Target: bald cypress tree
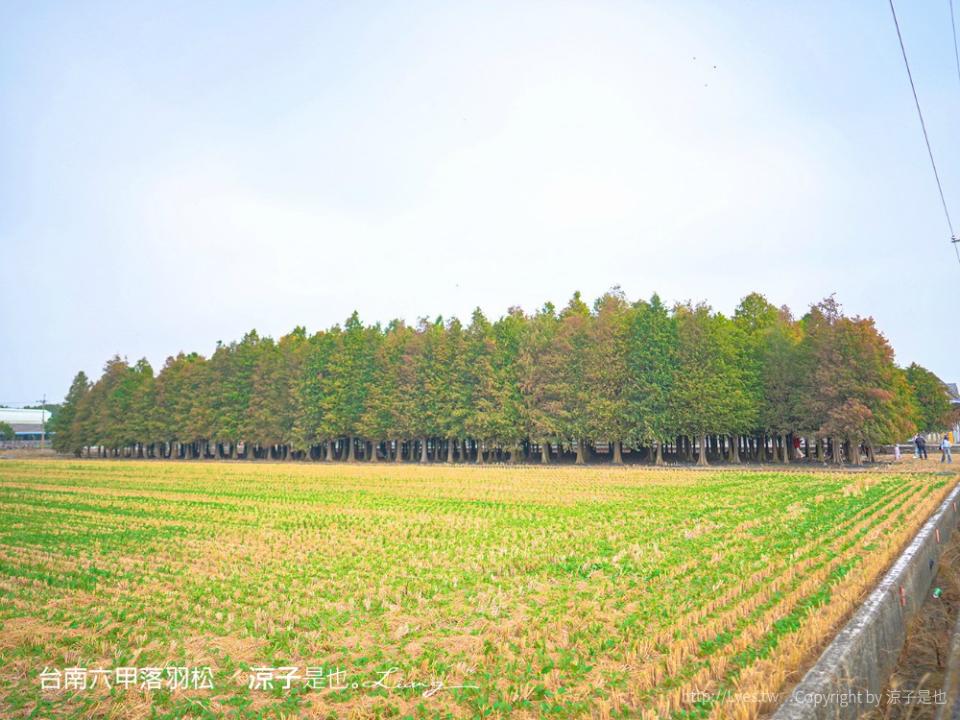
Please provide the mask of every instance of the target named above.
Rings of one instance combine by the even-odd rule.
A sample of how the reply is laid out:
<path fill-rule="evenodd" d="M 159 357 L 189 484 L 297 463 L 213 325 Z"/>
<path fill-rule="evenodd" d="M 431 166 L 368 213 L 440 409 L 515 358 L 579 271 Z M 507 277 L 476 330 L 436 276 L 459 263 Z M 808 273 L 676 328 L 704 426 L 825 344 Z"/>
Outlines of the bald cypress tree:
<path fill-rule="evenodd" d="M 84 371 L 79 371 L 73 380 L 59 412 L 55 418 L 52 429 L 53 433 L 52 445 L 55 450 L 62 453 L 70 453 L 80 456 L 85 443 L 79 432 L 77 417 L 78 409 L 83 399 L 90 392 L 90 382 Z"/>
<path fill-rule="evenodd" d="M 112 455 L 193 458 L 235 456 L 242 443 L 246 457 L 357 459 L 477 460 L 550 460 L 554 448 L 559 459 L 572 446 L 579 464 L 587 461 L 590 447 L 609 443 L 613 463 L 622 461 L 622 448 L 650 450 L 653 463 L 663 463 L 663 446 L 675 437 L 682 457 L 695 445 L 704 464 L 710 455 L 736 462 L 741 441 L 772 436 L 779 456 L 790 461 L 796 432 L 831 436 L 836 451 L 859 463 L 861 445 L 870 458 L 874 444 L 905 436 L 919 415 L 918 406 L 936 414 L 924 423 L 943 422 L 944 394 L 937 380 L 917 366 L 903 372 L 894 364 L 892 351 L 869 318 L 845 317 L 831 297 L 815 306 L 799 323 L 756 293 L 746 296 L 731 319 L 702 305 L 679 305 L 670 313 L 657 296 L 632 304 L 616 289 L 599 298 L 591 310 L 577 292 L 560 313 L 549 303 L 531 317 L 516 307 L 491 324 L 478 309 L 465 329 L 457 319 L 422 321 L 416 330 L 397 320 L 385 328 L 364 325 L 355 312 L 344 325 L 309 336 L 302 327 L 275 341 L 250 332 L 238 343 L 219 344 L 209 360 L 194 352 L 169 358 L 156 377 L 145 359 L 132 366 L 119 357 L 112 358 L 92 386 L 81 373 L 75 380 L 56 426 L 56 449 L 74 453 L 86 446 L 107 448 Z"/>
<path fill-rule="evenodd" d="M 956 414 L 946 387 L 942 380 L 932 372 L 916 363 L 912 363 L 905 371 L 905 378 L 914 402 L 913 417 L 918 428 L 924 432 L 937 432 L 942 430 L 950 424 Z"/>
<path fill-rule="evenodd" d="M 726 434 L 729 428 L 737 426 L 744 411 L 746 392 L 738 361 L 732 322 L 720 314 L 712 314 L 706 305 L 677 306 L 679 364 L 673 387 L 672 401 L 677 429 L 698 443 L 698 464 L 707 465 L 707 439 L 709 435 Z"/>
<path fill-rule="evenodd" d="M 870 318 L 846 317 L 832 296 L 813 306 L 803 321 L 804 334 L 801 351 L 806 371 L 803 376 L 803 411 L 809 425 L 816 427 L 820 434 L 830 437 L 834 462 L 840 462 L 844 453 L 852 464 L 862 463 L 861 444 L 866 443 L 868 454 L 872 454 L 872 445 L 877 442 L 888 442 L 912 426 L 909 398 L 904 379 L 893 364 L 893 352 Z"/>
<path fill-rule="evenodd" d="M 262 341 L 256 330 L 250 330 L 240 341 L 227 344 L 219 343 L 209 362 L 210 381 L 216 389 L 212 396 L 212 433 L 214 442 L 228 444 L 230 456 L 235 456 L 240 442 L 253 445 L 253 438 L 245 438 L 243 432 L 253 393 L 254 375 L 260 358 Z"/>
<path fill-rule="evenodd" d="M 493 442 L 498 435 L 501 424 L 499 410 L 500 383 L 496 373 L 497 345 L 494 328 L 478 307 L 472 314 L 465 336 L 467 399 L 467 411 L 464 423 L 465 433 L 474 439 L 475 462 L 484 463 L 485 453 L 489 451 Z"/>
<path fill-rule="evenodd" d="M 588 460 L 591 425 L 589 414 L 590 388 L 588 379 L 591 345 L 591 315 L 588 307 L 584 302 L 577 291 L 560 314 L 560 324 L 553 350 L 563 358 L 559 364 L 561 396 L 559 422 L 565 437 L 574 443 L 576 453 L 575 464 L 583 464 Z"/>
<path fill-rule="evenodd" d="M 320 400 L 324 425 L 331 437 L 341 437 L 346 445 L 345 460 L 354 461 L 358 455 L 356 444 L 361 430 L 366 401 L 374 380 L 375 355 L 380 333 L 379 327 L 365 328 L 355 311 L 347 320 L 342 331 L 334 336 L 334 342 L 329 359 L 323 373 L 323 390 Z"/>
<path fill-rule="evenodd" d="M 272 339 L 266 338 L 258 344 L 257 355 L 251 379 L 250 399 L 240 424 L 240 433 L 245 440 L 269 449 L 280 443 L 280 420 L 279 416 L 286 392 L 281 377 L 282 356 L 279 348 Z"/>
<path fill-rule="evenodd" d="M 670 406 L 679 361 L 677 323 L 655 293 L 648 302 L 638 301 L 630 314 L 625 354 L 626 372 L 626 413 L 635 443 L 650 445 L 654 464 L 664 464 L 663 447 L 676 429 Z"/>
<path fill-rule="evenodd" d="M 309 337 L 302 350 L 302 359 L 293 387 L 295 408 L 294 434 L 300 444 L 307 446 L 317 446 L 319 454 L 327 461 L 334 460 L 334 438 L 324 413 L 326 385 L 325 380 L 330 360 L 337 341 L 338 331 L 321 331 Z"/>
<path fill-rule="evenodd" d="M 613 464 L 623 464 L 622 449 L 624 440 L 628 440 L 634 430 L 629 415 L 629 390 L 627 360 L 631 309 L 622 292 L 617 288 L 607 293 L 596 301 L 594 315 L 590 324 L 590 343 L 586 361 L 587 404 L 586 411 L 589 422 L 589 434 L 594 438 L 606 440 L 610 447 L 611 460 Z"/>
<path fill-rule="evenodd" d="M 147 454 L 155 441 L 156 434 L 155 397 L 155 381 L 152 365 L 143 357 L 131 369 L 132 393 L 124 423 L 125 429 L 125 442 L 132 448 L 131 452 L 141 459 Z"/>
<path fill-rule="evenodd" d="M 521 309 L 517 307 L 511 307 L 505 315 L 493 324 L 493 334 L 495 339 L 492 363 L 491 413 L 495 439 L 510 462 L 516 462 L 521 452 L 521 444 L 526 436 L 523 425 L 523 401 L 520 385 L 518 362 L 526 319 Z"/>
<path fill-rule="evenodd" d="M 381 341 L 377 343 L 372 359 L 372 373 L 370 386 L 361 420 L 361 433 L 377 445 L 384 441 L 388 460 L 390 451 L 395 453 L 392 459 L 399 462 L 403 459 L 402 453 L 404 440 L 413 436 L 414 429 L 410 421 L 409 408 L 413 399 L 405 386 L 404 367 L 405 358 L 413 331 L 400 320 L 390 322 Z M 376 455 L 371 455 L 370 460 L 377 460 Z"/>
<path fill-rule="evenodd" d="M 550 446 L 564 436 L 561 423 L 563 390 L 563 356 L 556 351 L 556 338 L 560 323 L 555 307 L 548 303 L 526 323 L 517 362 L 522 397 L 523 421 L 529 436 L 540 446 L 540 461 L 545 464 L 550 462 Z"/>

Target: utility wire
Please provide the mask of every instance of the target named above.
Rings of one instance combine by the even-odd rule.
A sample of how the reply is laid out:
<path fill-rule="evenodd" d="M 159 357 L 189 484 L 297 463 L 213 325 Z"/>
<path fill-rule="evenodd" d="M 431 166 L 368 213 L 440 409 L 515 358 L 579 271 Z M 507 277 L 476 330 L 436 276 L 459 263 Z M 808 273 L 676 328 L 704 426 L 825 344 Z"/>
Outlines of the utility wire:
<path fill-rule="evenodd" d="M 960 45 L 958 45 L 957 31 L 957 27 L 955 19 L 954 6 L 954 0 L 949 0 L 949 4 L 952 36 L 953 40 L 955 55 L 955 63 L 957 71 L 958 81 L 960 83 Z M 959 261 L 960 261 L 960 246 L 958 246 L 960 239 L 953 235 L 952 242 Z"/>
<path fill-rule="evenodd" d="M 958 81 L 960 81 L 960 49 L 958 46 L 957 32 L 954 11 L 954 4 L 953 0 L 949 0 L 952 33 L 955 53 L 955 60 L 958 77 Z"/>
<path fill-rule="evenodd" d="M 923 135 L 931 165 L 935 178 L 954 249 L 957 255 L 958 262 L 960 262 L 960 251 L 950 215 L 929 139 L 918 96 L 910 68 L 899 23 L 894 6 L 893 0 L 889 0 L 889 4 L 893 18 L 900 46 L 903 59 L 911 88 Z M 951 14 L 953 0 L 950 0 Z M 958 68 L 960 68 L 960 60 L 958 60 Z M 956 39 L 955 29 L 954 38 Z"/>

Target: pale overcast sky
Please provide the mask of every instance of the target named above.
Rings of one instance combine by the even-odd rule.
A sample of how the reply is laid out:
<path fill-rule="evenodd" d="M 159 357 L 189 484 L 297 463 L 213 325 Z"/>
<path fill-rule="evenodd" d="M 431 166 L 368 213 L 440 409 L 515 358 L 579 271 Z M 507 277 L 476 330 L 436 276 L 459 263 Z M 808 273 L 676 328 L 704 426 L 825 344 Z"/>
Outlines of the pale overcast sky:
<path fill-rule="evenodd" d="M 704 300 L 727 314 L 751 290 L 800 312 L 834 291 L 848 312 L 874 316 L 904 365 L 917 360 L 948 380 L 960 380 L 956 335 L 960 268 L 951 248 L 886 1 L 455 2 L 12 2 L 0 4 L 0 404 L 61 398 L 78 368 L 95 378 L 112 353 L 161 363 L 180 350 L 210 353 L 218 340 L 238 339 L 249 328 L 277 337 L 300 323 L 311 331 L 340 322 L 355 308 L 366 321 L 468 314 L 477 305 L 494 318 L 515 304 L 532 311 L 548 300 L 562 306 L 576 289 L 590 299 L 619 284 L 632 300 L 658 291 L 666 300 Z M 960 82 L 955 68 L 947 2 L 899 2 L 902 27 L 949 203 L 960 221 Z"/>

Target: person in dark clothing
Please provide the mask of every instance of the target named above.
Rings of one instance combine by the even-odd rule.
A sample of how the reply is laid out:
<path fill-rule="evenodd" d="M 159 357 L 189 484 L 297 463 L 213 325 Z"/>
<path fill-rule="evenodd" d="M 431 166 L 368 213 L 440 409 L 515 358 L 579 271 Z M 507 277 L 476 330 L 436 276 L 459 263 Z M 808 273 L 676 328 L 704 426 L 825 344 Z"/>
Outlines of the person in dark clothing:
<path fill-rule="evenodd" d="M 927 459 L 928 455 L 927 456 L 926 444 L 925 440 L 922 435 L 918 434 L 916 438 L 916 442 L 918 457 L 921 459 Z"/>

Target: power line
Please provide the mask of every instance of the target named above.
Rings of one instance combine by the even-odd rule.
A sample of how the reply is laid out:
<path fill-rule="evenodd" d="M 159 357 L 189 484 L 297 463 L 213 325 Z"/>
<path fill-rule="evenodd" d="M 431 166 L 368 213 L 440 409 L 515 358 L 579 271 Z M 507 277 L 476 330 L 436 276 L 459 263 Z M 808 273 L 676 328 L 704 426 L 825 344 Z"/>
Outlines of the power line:
<path fill-rule="evenodd" d="M 955 55 L 955 62 L 957 71 L 958 81 L 960 83 L 960 46 L 958 46 L 957 32 L 957 28 L 954 11 L 954 4 L 953 0 L 949 0 L 951 26 Z M 952 242 L 959 261 L 960 261 L 960 246 L 957 245 L 960 241 L 955 234 L 952 238 Z"/>
<path fill-rule="evenodd" d="M 952 33 L 955 53 L 955 60 L 958 77 L 958 81 L 960 81 L 960 49 L 958 46 L 957 32 L 954 11 L 954 5 L 953 0 L 949 0 Z"/>
<path fill-rule="evenodd" d="M 899 23 L 894 6 L 893 0 L 889 0 L 889 3 L 899 42 L 903 59 L 911 88 L 930 162 L 935 178 L 954 249 L 957 254 L 958 263 L 960 260 L 960 251 L 956 242 L 957 238 L 952 223 L 939 174 L 935 161 L 912 74 L 909 64 Z M 952 0 L 950 0 L 952 14 Z"/>

